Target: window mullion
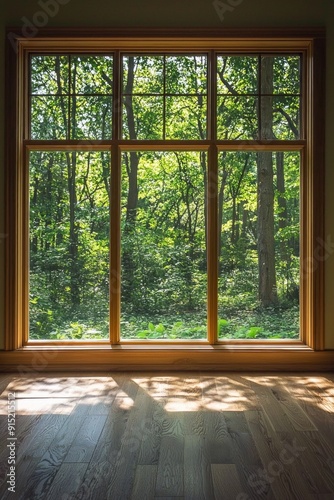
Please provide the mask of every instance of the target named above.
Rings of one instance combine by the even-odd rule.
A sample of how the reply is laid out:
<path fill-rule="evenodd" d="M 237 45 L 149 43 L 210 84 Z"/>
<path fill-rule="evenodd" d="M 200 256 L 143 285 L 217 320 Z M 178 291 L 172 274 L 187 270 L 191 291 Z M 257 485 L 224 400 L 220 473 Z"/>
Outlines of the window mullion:
<path fill-rule="evenodd" d="M 110 301 L 110 323 L 109 332 L 111 344 L 117 344 L 120 340 L 120 289 L 121 285 L 120 278 L 121 269 L 120 254 L 120 243 L 121 239 L 120 222 L 121 215 L 120 208 L 121 184 L 121 154 L 117 142 L 122 136 L 122 72 L 121 63 L 122 59 L 119 51 L 115 51 L 113 65 L 113 98 L 112 137 L 114 142 L 111 148 L 111 172 L 110 195 L 110 223 L 109 227 L 110 241 L 109 299 Z"/>
<path fill-rule="evenodd" d="M 209 55 L 208 107 L 208 120 L 210 125 L 209 130 L 209 137 L 212 141 L 208 154 L 208 171 L 206 191 L 207 213 L 207 254 L 208 294 L 207 298 L 208 302 L 208 339 L 211 344 L 217 343 L 218 297 L 218 217 L 217 194 L 218 166 L 218 151 L 217 146 L 214 142 L 217 136 L 216 124 L 217 80 L 216 55 L 215 51 L 211 51 Z"/>

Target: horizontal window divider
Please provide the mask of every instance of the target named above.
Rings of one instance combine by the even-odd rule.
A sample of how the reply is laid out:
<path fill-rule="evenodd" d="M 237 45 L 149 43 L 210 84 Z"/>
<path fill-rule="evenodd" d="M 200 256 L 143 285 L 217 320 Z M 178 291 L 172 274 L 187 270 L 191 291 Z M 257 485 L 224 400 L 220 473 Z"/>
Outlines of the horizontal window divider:
<path fill-rule="evenodd" d="M 261 93 L 257 92 L 251 93 L 240 93 L 236 92 L 234 93 L 228 92 L 226 93 L 217 93 L 218 98 L 219 97 L 301 97 L 302 93 Z"/>
<path fill-rule="evenodd" d="M 206 93 L 202 93 L 198 92 L 200 93 L 122 93 L 122 96 L 125 97 L 131 96 L 134 97 L 206 97 L 209 95 Z M 256 96 L 259 94 L 255 94 Z M 226 94 L 221 94 L 224 95 Z"/>
<path fill-rule="evenodd" d="M 66 92 L 62 93 L 43 93 L 45 94 L 39 93 L 30 93 L 29 96 L 37 98 L 38 97 L 54 97 L 52 98 L 59 97 L 105 97 L 112 98 L 114 94 L 110 93 L 73 93 Z"/>
<path fill-rule="evenodd" d="M 82 141 L 78 140 L 41 140 L 43 141 L 35 140 L 28 140 L 23 142 L 29 151 L 59 151 L 63 150 L 76 151 L 109 151 L 112 145 L 112 141 L 98 140 L 94 140 L 90 141 L 88 140 Z"/>
<path fill-rule="evenodd" d="M 170 140 L 152 141 L 130 141 L 123 140 L 117 142 L 122 151 L 188 151 L 207 151 L 212 144 L 215 144 L 211 141 L 206 140 L 200 141 L 174 141 Z"/>
<path fill-rule="evenodd" d="M 277 141 L 273 140 L 251 140 L 247 141 L 231 140 L 217 140 L 216 143 L 218 150 L 228 150 L 235 151 L 248 149 L 246 150 L 262 151 L 260 150 L 275 151 L 299 151 L 303 149 L 306 145 L 306 141 L 302 140 L 281 140 Z"/>
<path fill-rule="evenodd" d="M 30 140 L 24 140 L 24 145 L 30 151 L 39 150 L 51 151 L 64 150 L 107 150 L 112 146 L 119 146 L 123 151 L 139 150 L 199 150 L 206 151 L 211 145 L 216 145 L 219 150 L 223 150 L 228 149 L 232 151 L 238 150 L 246 147 L 247 149 L 260 150 L 285 151 L 292 150 L 296 151 L 301 150 L 306 146 L 306 140 L 220 140 L 214 141 L 205 139 L 205 140 L 132 140 L 128 139 L 112 140 Z"/>

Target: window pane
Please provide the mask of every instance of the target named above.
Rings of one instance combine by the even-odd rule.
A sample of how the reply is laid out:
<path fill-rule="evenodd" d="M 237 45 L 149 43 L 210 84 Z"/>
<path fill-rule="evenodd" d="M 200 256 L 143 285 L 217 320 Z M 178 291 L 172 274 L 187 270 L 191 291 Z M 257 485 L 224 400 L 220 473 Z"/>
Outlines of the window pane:
<path fill-rule="evenodd" d="M 258 56 L 219 56 L 217 59 L 217 90 L 218 94 L 230 94 L 234 95 L 239 94 L 258 94 Z"/>
<path fill-rule="evenodd" d="M 122 179 L 122 303 L 121 330 L 123 339 L 206 339 L 206 250 L 205 197 L 204 180 L 206 176 L 207 161 L 205 153 L 185 152 L 132 152 L 123 154 Z"/>
<path fill-rule="evenodd" d="M 277 56 L 262 56 L 262 66 L 265 66 L 265 59 L 272 59 L 273 75 L 273 94 L 300 94 L 300 56 L 292 55 L 281 55 Z"/>
<path fill-rule="evenodd" d="M 112 70 L 113 58 L 110 56 L 71 56 L 71 83 L 72 93 L 77 94 L 112 94 L 112 83 L 113 75 Z"/>
<path fill-rule="evenodd" d="M 61 56 L 58 55 L 54 56 L 31 56 L 31 93 L 34 94 L 44 95 L 55 94 L 68 94 L 69 88 L 69 73 L 68 56 Z"/>
<path fill-rule="evenodd" d="M 111 115 L 112 105 L 112 101 L 111 97 L 90 96 L 89 97 L 75 96 L 71 96 L 71 138 L 76 139 L 95 139 L 99 140 L 104 139 L 111 139 L 112 131 L 112 120 Z"/>
<path fill-rule="evenodd" d="M 112 115 L 112 104 L 111 100 L 112 86 L 112 56 L 97 56 L 81 55 L 61 56 L 32 56 L 31 61 L 31 95 L 30 130 L 32 139 L 50 140 L 75 139 L 111 139 Z"/>
<path fill-rule="evenodd" d="M 166 93 L 177 94 L 207 94 L 207 61 L 205 56 L 166 56 Z"/>
<path fill-rule="evenodd" d="M 31 139 L 51 140 L 53 139 L 58 140 L 68 138 L 68 97 L 64 96 L 46 97 L 42 96 L 31 97 Z"/>
<path fill-rule="evenodd" d="M 223 152 L 219 159 L 219 222 L 220 226 L 219 257 L 219 317 L 218 326 L 220 339 L 292 339 L 299 338 L 299 272 L 300 266 L 299 249 L 300 229 L 299 212 L 300 200 L 299 196 L 300 160 L 299 153 L 293 152 Z"/>
<path fill-rule="evenodd" d="M 300 139 L 300 97 L 287 97 L 281 96 L 273 98 L 273 129 L 274 137 L 284 140 L 289 139 Z"/>
<path fill-rule="evenodd" d="M 166 97 L 166 139 L 179 139 L 198 140 L 206 138 L 206 110 L 207 98 L 200 95 L 197 97 Z"/>
<path fill-rule="evenodd" d="M 218 99 L 217 124 L 217 138 L 222 140 L 233 139 L 253 140 L 258 138 L 258 102 L 257 98 L 249 97 L 240 97 L 220 96 Z"/>
<path fill-rule="evenodd" d="M 123 94 L 163 94 L 163 82 L 164 60 L 164 56 L 127 56 L 123 58 Z"/>
<path fill-rule="evenodd" d="M 124 56 L 123 61 L 123 138 L 136 140 L 181 139 L 206 139 L 207 87 L 207 62 L 205 56 L 178 56 L 162 55 L 160 56 Z"/>
<path fill-rule="evenodd" d="M 300 138 L 300 97 L 295 97 L 274 96 L 272 97 L 261 97 L 261 139 L 295 140 Z"/>
<path fill-rule="evenodd" d="M 123 138 L 128 139 L 139 139 L 146 140 L 163 139 L 163 98 L 155 96 L 146 97 L 146 96 L 124 97 L 123 116 Z"/>
<path fill-rule="evenodd" d="M 110 154 L 106 152 L 36 152 L 30 152 L 30 339 L 96 339 L 109 337 L 109 226 Z"/>

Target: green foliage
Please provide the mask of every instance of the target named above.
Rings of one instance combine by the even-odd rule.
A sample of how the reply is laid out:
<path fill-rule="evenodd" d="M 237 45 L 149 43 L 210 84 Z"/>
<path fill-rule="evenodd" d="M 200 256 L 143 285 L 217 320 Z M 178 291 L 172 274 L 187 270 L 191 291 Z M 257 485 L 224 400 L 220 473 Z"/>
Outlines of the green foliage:
<path fill-rule="evenodd" d="M 122 339 L 206 339 L 207 274 L 208 198 L 212 192 L 208 175 L 208 157 L 205 151 L 132 151 L 122 153 L 121 206 L 121 259 Z M 30 337 L 61 340 L 107 339 L 109 335 L 109 288 L 115 285 L 109 279 L 109 247 L 117 243 L 109 240 L 110 226 L 110 173 L 110 152 L 30 151 Z M 274 264 L 278 303 L 264 310 L 258 300 L 259 266 L 258 240 L 259 162 L 262 152 L 246 151 L 223 151 L 219 153 L 218 202 L 219 237 L 218 330 L 220 339 L 298 338 L 299 328 L 299 235 L 300 231 L 299 194 L 299 152 L 271 153 L 272 177 L 275 251 L 271 258 Z M 207 139 L 207 61 L 204 55 L 160 55 L 124 55 L 122 77 L 122 137 L 126 139 Z M 74 55 L 31 56 L 31 138 L 36 139 L 111 139 L 113 64 L 111 56 Z M 299 138 L 299 55 L 262 56 L 244 55 L 218 55 L 218 75 L 217 132 L 220 139 L 256 139 L 261 132 L 259 122 L 260 67 L 265 57 L 272 57 L 273 96 L 262 96 L 262 105 L 272 106 L 272 134 L 275 139 Z"/>
<path fill-rule="evenodd" d="M 147 321 L 147 316 L 132 316 L 128 317 L 124 314 L 121 322 L 122 338 L 127 339 L 127 338 L 148 339 L 167 339 L 171 340 L 180 339 L 206 339 L 206 320 L 201 314 L 185 315 L 182 316 L 183 320 L 175 321 L 175 316 L 171 315 L 163 315 L 163 322 L 158 323 L 159 317 L 154 318 L 154 322 L 150 321 Z"/>

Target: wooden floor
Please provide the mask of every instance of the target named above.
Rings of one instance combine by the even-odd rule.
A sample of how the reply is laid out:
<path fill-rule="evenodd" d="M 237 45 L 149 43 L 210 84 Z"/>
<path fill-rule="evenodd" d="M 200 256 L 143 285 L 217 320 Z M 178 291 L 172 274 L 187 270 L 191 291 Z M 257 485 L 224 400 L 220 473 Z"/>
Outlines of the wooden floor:
<path fill-rule="evenodd" d="M 10 374 L 0 375 L 1 404 L 0 411 L 1 450 L 0 455 L 0 498 L 57 500 L 78 499 L 116 500 L 175 499 L 199 500 L 298 499 L 334 500 L 334 374 L 278 374 L 172 373 L 85 374 L 40 374 L 25 376 Z M 7 408 L 8 395 L 14 392 L 16 407 L 16 441 L 8 435 Z M 10 447 L 6 444 L 15 443 L 15 494 L 8 491 Z"/>

